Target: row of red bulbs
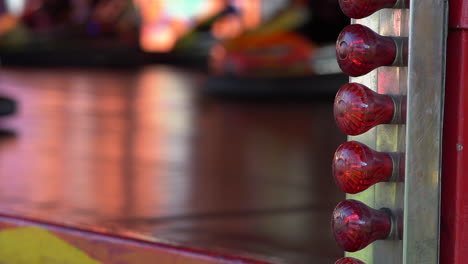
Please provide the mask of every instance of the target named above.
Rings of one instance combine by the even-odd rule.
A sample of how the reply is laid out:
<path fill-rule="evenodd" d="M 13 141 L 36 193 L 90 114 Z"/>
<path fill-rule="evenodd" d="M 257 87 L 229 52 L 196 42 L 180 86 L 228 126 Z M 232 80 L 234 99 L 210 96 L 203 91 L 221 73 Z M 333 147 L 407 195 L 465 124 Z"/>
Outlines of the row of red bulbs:
<path fill-rule="evenodd" d="M 355 24 L 347 26 L 340 34 L 336 44 L 336 53 L 338 63 L 343 72 L 353 77 L 362 76 L 381 66 L 404 66 L 407 62 L 408 51 L 406 39 L 379 35 L 363 25 Z M 334 108 L 335 119 L 339 128 L 348 135 L 360 135 L 381 124 L 393 124 L 405 122 L 406 110 L 405 100 L 401 98 L 378 94 L 362 84 L 350 83 L 342 87 L 338 92 L 335 99 Z M 335 153 L 332 166 L 334 179 L 337 184 L 344 192 L 354 194 L 364 191 L 376 183 L 390 181 L 400 181 L 403 176 L 400 156 L 395 153 L 378 152 L 359 142 L 350 141 L 341 145 Z M 377 240 L 389 238 L 395 232 L 401 235 L 401 230 L 391 231 L 397 220 L 389 209 L 374 209 L 357 200 L 345 200 L 337 205 L 332 215 L 332 231 L 338 245 L 346 251 L 353 252 L 360 250 Z M 358 19 L 366 17 L 384 8 L 402 8 L 409 7 L 409 0 L 339 0 L 342 11 L 349 17 Z M 356 258 L 346 257 L 339 260 L 334 264 L 366 264 Z"/>

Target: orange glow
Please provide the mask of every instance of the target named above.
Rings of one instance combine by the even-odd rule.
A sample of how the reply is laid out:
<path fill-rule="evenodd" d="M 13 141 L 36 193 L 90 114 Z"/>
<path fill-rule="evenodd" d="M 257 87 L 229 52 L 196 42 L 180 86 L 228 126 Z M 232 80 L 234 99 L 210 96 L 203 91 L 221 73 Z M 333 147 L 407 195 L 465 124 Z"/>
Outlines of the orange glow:
<path fill-rule="evenodd" d="M 18 21 L 19 20 L 15 17 L 10 15 L 5 14 L 7 15 L 0 15 L 0 36 L 6 33 L 11 30 L 17 25 Z"/>
<path fill-rule="evenodd" d="M 159 18 L 161 13 L 162 5 L 161 0 L 134 0 L 135 5 L 139 7 L 139 10 L 141 15 L 143 19 L 143 23 L 153 22 Z"/>
<path fill-rule="evenodd" d="M 244 26 L 248 29 L 252 29 L 255 28 L 260 25 L 261 21 L 261 1 L 259 0 L 249 0 L 247 1 L 243 1 L 241 6 L 243 17 L 243 22 Z"/>
<path fill-rule="evenodd" d="M 178 37 L 186 33 L 189 29 L 189 24 L 184 21 L 180 20 L 174 20 L 173 22 L 172 20 L 171 27 L 172 29 L 177 36 Z"/>
<path fill-rule="evenodd" d="M 242 23 L 240 19 L 237 15 L 228 15 L 218 20 L 213 26 L 212 32 L 215 37 L 219 39 L 226 39 L 233 38 L 240 35 L 243 31 L 243 27 Z"/>
<path fill-rule="evenodd" d="M 167 26 L 165 27 L 159 27 L 155 29 L 148 26 L 145 27 L 142 30 L 140 41 L 143 50 L 151 52 L 166 52 L 170 51 L 175 44 L 177 38 L 177 34 L 172 28 Z"/>
<path fill-rule="evenodd" d="M 219 45 L 215 45 L 211 50 L 211 54 L 212 58 L 218 60 L 222 60 L 226 55 L 226 51 L 224 47 L 222 45 L 218 44 Z"/>
<path fill-rule="evenodd" d="M 219 74 L 223 73 L 224 60 L 225 60 L 226 55 L 226 51 L 224 47 L 220 44 L 217 44 L 211 48 L 210 53 L 211 58 L 209 62 L 211 64 L 209 65 L 213 74 Z"/>

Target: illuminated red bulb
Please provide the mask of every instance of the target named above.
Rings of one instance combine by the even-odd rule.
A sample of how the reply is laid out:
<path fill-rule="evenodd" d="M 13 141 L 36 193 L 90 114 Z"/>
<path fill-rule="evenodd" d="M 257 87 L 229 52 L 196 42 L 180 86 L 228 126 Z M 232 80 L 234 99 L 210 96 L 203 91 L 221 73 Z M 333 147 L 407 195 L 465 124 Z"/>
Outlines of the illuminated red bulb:
<path fill-rule="evenodd" d="M 397 0 L 339 0 L 340 7 L 345 15 L 349 17 L 358 19 L 366 17 L 371 15 L 377 11 L 386 8 L 393 8 L 397 4 Z"/>
<path fill-rule="evenodd" d="M 365 145 L 361 143 L 353 141 L 349 141 L 340 146 L 335 153 L 332 166 L 334 179 L 337 184 L 344 192 L 352 194 L 361 192 L 373 185 L 379 182 L 389 181 L 393 174 L 393 161 L 391 157 L 388 153 L 374 151 Z"/>
<path fill-rule="evenodd" d="M 395 112 L 395 104 L 392 98 L 386 95 L 381 95 L 371 90 L 366 86 L 356 83 L 348 83 L 339 90 L 335 98 L 334 107 L 334 114 L 337 125 L 343 132 L 349 135 L 358 135 L 368 131 L 376 125 L 389 123 L 393 120 Z"/>
<path fill-rule="evenodd" d="M 338 245 L 344 250 L 350 252 L 354 252 L 364 248 L 376 240 L 385 239 L 390 235 L 391 229 L 391 217 L 387 211 L 383 209 L 377 210 L 369 207 L 363 203 L 355 200 L 345 200 L 338 204 L 333 212 L 332 221 L 332 229 L 334 237 Z"/>
<path fill-rule="evenodd" d="M 365 263 L 357 259 L 349 257 L 346 257 L 342 258 L 335 262 L 335 264 L 365 264 Z"/>
<path fill-rule="evenodd" d="M 362 76 L 379 67 L 392 65 L 395 61 L 397 54 L 397 47 L 395 41 L 390 37 L 386 37 L 379 35 L 367 27 L 358 24 L 354 24 L 346 27 L 339 35 L 336 45 L 336 54 L 339 65 L 343 72 L 351 76 Z"/>

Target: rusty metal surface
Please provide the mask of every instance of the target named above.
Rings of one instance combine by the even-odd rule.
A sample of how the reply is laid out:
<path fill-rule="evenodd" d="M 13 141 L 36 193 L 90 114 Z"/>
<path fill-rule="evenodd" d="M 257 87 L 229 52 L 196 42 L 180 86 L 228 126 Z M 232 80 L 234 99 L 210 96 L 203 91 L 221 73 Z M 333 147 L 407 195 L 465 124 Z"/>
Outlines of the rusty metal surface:
<path fill-rule="evenodd" d="M 245 256 L 260 260 L 273 256 L 289 263 L 331 263 L 343 255 L 332 239 L 329 230 L 329 217 L 333 208 L 343 196 L 333 183 L 330 165 L 333 152 L 344 137 L 335 126 L 330 102 L 307 105 L 253 105 L 223 104 L 197 97 L 195 91 L 204 82 L 203 77 L 171 68 L 155 66 L 132 72 L 74 70 L 4 69 L 0 72 L 0 94 L 18 99 L 19 115 L 0 120 L 0 128 L 15 131 L 16 136 L 0 138 L 0 214 L 100 233 L 168 245 L 210 250 L 214 254 Z"/>

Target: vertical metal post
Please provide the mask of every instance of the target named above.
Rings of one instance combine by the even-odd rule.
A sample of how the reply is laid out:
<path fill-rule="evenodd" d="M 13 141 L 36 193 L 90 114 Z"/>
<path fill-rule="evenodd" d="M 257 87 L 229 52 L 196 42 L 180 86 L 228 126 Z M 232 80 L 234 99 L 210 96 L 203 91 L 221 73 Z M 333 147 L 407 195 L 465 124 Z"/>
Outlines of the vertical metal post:
<path fill-rule="evenodd" d="M 443 111 L 445 79 L 446 38 L 447 34 L 447 12 L 448 2 L 444 0 L 429 0 L 425 1 L 412 1 L 410 8 L 409 60 L 408 69 L 408 96 L 406 160 L 405 199 L 404 208 L 403 264 L 434 264 L 439 263 L 439 230 L 441 171 Z"/>

